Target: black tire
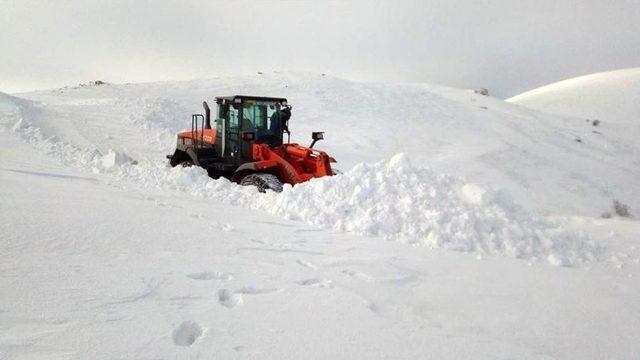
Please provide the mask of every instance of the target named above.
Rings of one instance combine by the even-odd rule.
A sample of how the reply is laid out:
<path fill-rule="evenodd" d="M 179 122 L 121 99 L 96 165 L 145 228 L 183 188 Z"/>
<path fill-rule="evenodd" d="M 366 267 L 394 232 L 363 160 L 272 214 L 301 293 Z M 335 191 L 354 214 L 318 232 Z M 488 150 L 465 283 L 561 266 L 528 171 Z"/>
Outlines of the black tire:
<path fill-rule="evenodd" d="M 186 161 L 182 161 L 179 165 L 184 168 L 194 166 L 194 164 L 192 160 L 184 160 Z"/>
<path fill-rule="evenodd" d="M 242 178 L 239 185 L 248 186 L 253 186 L 257 187 L 260 192 L 265 193 L 267 189 L 278 193 L 282 191 L 283 184 L 277 177 L 271 174 L 265 173 L 253 173 L 255 174 L 250 174 Z"/>
<path fill-rule="evenodd" d="M 191 160 L 187 153 L 183 151 L 179 150 L 176 150 L 173 155 L 168 156 L 169 162 L 172 167 L 175 167 L 179 165 L 183 162 L 189 160 Z"/>

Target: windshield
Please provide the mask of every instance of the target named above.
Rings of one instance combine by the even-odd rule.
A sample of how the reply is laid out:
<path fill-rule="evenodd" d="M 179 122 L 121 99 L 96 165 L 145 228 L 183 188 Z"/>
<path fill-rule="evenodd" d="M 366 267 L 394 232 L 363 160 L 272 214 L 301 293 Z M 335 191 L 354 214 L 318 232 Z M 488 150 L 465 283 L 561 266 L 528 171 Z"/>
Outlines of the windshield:
<path fill-rule="evenodd" d="M 243 131 L 255 133 L 256 142 L 266 142 L 274 145 L 282 143 L 282 134 L 281 117 L 280 104 L 254 101 L 245 101 L 243 105 L 242 118 L 243 116 Z"/>

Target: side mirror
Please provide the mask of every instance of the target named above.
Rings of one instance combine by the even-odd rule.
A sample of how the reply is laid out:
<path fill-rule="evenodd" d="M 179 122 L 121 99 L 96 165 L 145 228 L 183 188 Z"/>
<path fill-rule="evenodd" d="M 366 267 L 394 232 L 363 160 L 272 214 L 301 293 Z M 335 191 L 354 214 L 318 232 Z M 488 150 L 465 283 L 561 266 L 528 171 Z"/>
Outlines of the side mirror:
<path fill-rule="evenodd" d="M 283 122 L 287 122 L 291 117 L 291 111 L 292 107 L 289 105 L 285 105 L 281 112 L 281 118 Z"/>
<path fill-rule="evenodd" d="M 313 140 L 309 148 L 313 148 L 313 147 L 317 141 L 322 140 L 324 139 L 324 135 L 323 137 L 324 132 L 312 132 L 312 140 Z"/>

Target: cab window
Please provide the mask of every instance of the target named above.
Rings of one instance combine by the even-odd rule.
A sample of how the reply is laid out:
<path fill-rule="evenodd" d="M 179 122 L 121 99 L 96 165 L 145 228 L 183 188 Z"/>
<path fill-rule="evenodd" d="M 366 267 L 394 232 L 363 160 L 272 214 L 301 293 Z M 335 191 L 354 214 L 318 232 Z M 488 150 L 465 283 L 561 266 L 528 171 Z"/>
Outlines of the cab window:
<path fill-rule="evenodd" d="M 273 103 L 246 102 L 243 105 L 243 131 L 255 132 L 257 142 L 282 142 L 282 131 L 280 117 L 280 105 Z"/>

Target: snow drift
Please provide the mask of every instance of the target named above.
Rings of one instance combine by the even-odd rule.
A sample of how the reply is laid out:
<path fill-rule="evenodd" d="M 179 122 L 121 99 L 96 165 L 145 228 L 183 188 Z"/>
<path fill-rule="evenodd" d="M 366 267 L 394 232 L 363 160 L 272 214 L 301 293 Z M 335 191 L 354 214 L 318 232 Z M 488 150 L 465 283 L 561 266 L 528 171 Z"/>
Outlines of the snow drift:
<path fill-rule="evenodd" d="M 343 175 L 330 178 L 316 179 L 299 186 L 288 187 L 279 195 L 272 194 L 257 200 L 257 207 L 288 218 L 300 219 L 318 226 L 367 235 L 380 236 L 414 245 L 460 251 L 469 251 L 481 254 L 502 254 L 512 257 L 528 259 L 542 258 L 556 265 L 571 265 L 596 259 L 599 251 L 596 245 L 584 236 L 563 231 L 559 225 L 547 220 L 533 217 L 514 204 L 506 195 L 447 175 L 435 173 L 428 169 L 414 168 L 405 154 L 398 154 L 389 160 L 371 164 L 359 164 Z"/>
<path fill-rule="evenodd" d="M 289 219 L 300 220 L 320 227 L 364 235 L 377 236 L 417 246 L 513 257 L 532 260 L 543 259 L 554 265 L 569 266 L 596 260 L 603 250 L 586 236 L 562 230 L 562 224 L 552 220 L 533 216 L 515 204 L 508 195 L 452 176 L 436 173 L 429 169 L 413 167 L 405 154 L 398 154 L 390 159 L 373 164 L 361 163 L 342 175 L 317 179 L 295 186 L 285 185 L 282 193 L 258 194 L 256 189 L 240 186 L 225 179 L 211 179 L 201 168 L 168 168 L 163 164 L 144 163 L 135 165 L 127 163 L 107 170 L 122 182 L 134 182 L 146 187 L 176 190 L 213 201 L 257 209 Z"/>

